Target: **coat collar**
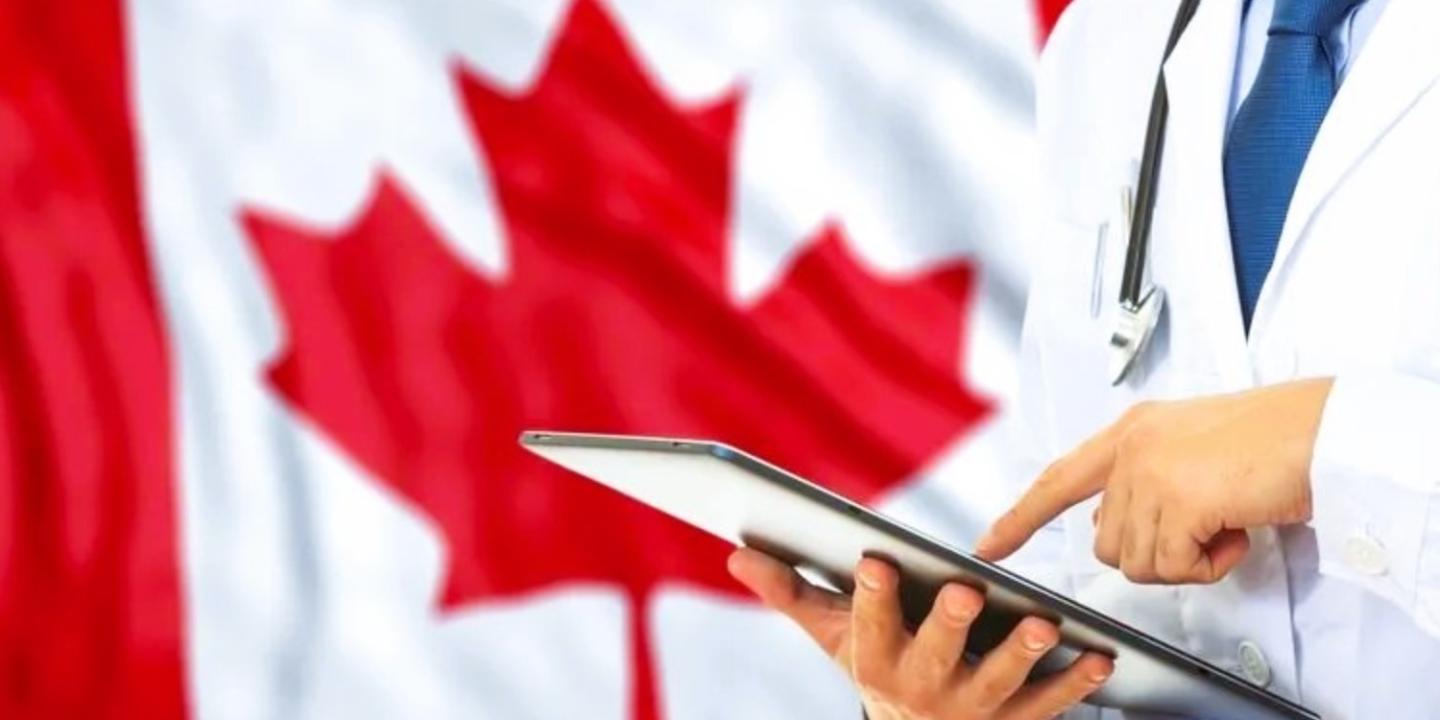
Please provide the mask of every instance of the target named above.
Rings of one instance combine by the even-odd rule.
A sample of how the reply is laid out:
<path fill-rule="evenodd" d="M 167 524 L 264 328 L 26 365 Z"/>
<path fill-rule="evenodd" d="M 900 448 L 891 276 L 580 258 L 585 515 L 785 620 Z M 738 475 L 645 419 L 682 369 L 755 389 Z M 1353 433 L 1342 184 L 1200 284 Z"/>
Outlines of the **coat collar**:
<path fill-rule="evenodd" d="M 1440 24 L 1440 0 L 1390 0 L 1355 60 L 1323 124 L 1297 184 L 1271 272 L 1257 306 L 1249 339 L 1244 332 L 1235 281 L 1223 176 L 1223 150 L 1230 111 L 1244 0 L 1205 0 L 1163 69 L 1171 106 L 1158 212 L 1166 216 L 1167 237 L 1156 241 L 1176 244 L 1187 278 L 1166 278 L 1166 282 L 1185 282 L 1206 305 L 1206 340 L 1216 353 L 1226 385 L 1244 386 L 1252 374 L 1249 362 L 1249 343 L 1264 338 L 1273 313 L 1275 289 L 1283 284 L 1289 260 L 1314 215 L 1349 172 L 1425 91 L 1440 78 L 1440 43 L 1434 40 Z"/>
<path fill-rule="evenodd" d="M 1262 334 L 1273 313 L 1272 287 L 1282 284 L 1287 262 L 1320 206 L 1351 170 L 1435 82 L 1440 76 L 1440 43 L 1435 40 L 1440 29 L 1440 3 L 1435 0 L 1390 0 L 1354 61 L 1321 128 L 1297 184 L 1268 281 L 1260 297 L 1252 327 L 1252 335 Z"/>

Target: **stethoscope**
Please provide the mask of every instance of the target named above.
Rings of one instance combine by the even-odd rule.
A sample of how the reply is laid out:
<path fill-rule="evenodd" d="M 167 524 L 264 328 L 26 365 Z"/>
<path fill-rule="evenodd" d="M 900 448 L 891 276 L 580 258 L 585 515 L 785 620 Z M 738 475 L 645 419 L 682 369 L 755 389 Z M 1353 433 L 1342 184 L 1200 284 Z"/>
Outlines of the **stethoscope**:
<path fill-rule="evenodd" d="M 1165 304 L 1165 293 L 1162 287 L 1146 279 L 1147 261 L 1161 159 L 1163 154 L 1169 110 L 1168 96 L 1164 80 L 1163 67 L 1198 9 L 1200 0 L 1182 0 L 1167 43 L 1151 104 L 1143 154 L 1133 202 L 1127 192 L 1125 213 L 1129 221 L 1129 234 L 1116 323 L 1110 339 L 1112 384 L 1118 386 L 1128 378 L 1149 345 L 1159 323 Z"/>

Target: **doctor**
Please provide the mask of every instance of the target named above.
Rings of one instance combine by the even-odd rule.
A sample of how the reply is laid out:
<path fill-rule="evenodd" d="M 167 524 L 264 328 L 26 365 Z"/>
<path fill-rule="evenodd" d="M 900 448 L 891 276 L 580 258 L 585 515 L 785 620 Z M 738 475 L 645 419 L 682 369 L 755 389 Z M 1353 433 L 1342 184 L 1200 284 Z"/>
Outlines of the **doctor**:
<path fill-rule="evenodd" d="M 1435 0 L 1203 0 L 1166 58 L 1180 0 L 1076 0 L 1044 52 L 1039 83 L 1039 119 L 1050 212 L 1023 332 L 1021 413 L 1044 469 L 980 543 L 980 554 L 1009 560 L 1020 570 L 1332 718 L 1403 720 L 1440 717 L 1440 87 L 1440 3 Z M 875 560 L 861 561 L 854 602 L 811 587 L 773 560 L 743 549 L 731 557 L 731 571 L 768 603 L 797 621 L 854 676 L 872 718 L 1041 718 L 1063 712 L 1101 684 L 1110 669 L 1105 658 L 1084 656 L 1071 669 L 1040 685 L 1022 684 L 1029 665 L 1056 641 L 1055 629 L 1033 617 L 974 667 L 955 660 L 982 598 L 960 586 L 946 587 L 929 619 L 912 634 L 897 620 L 895 569 Z M 1114 299 L 1120 296 L 1132 213 L 1157 69 L 1162 66 L 1169 111 L 1154 187 L 1146 281 L 1166 295 L 1153 336 L 1119 385 L 1112 385 L 1110 341 L 1123 319 Z"/>

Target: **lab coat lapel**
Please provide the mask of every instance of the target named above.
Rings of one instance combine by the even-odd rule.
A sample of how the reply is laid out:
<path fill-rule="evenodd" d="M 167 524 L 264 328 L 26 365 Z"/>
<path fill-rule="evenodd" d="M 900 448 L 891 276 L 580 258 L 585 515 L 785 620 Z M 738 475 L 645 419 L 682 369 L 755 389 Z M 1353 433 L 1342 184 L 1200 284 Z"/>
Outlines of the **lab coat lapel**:
<path fill-rule="evenodd" d="M 1171 107 L 1168 134 L 1162 164 L 1161 196 L 1157 208 L 1157 226 L 1165 229 L 1154 241 L 1156 258 L 1163 255 L 1174 260 L 1163 264 L 1174 269 L 1159 281 L 1171 286 L 1175 304 L 1186 303 L 1193 309 L 1184 317 L 1202 319 L 1204 327 L 1179 329 L 1174 314 L 1171 319 L 1176 332 L 1204 332 L 1204 347 L 1214 354 L 1213 360 L 1227 387 L 1243 386 L 1251 376 L 1233 266 L 1223 172 L 1223 152 L 1240 31 L 1243 0 L 1211 0 L 1203 3 L 1166 64 L 1164 74 Z"/>
<path fill-rule="evenodd" d="M 1273 301 L 1269 299 L 1283 283 L 1285 267 L 1315 213 L 1354 166 L 1440 76 L 1440 3 L 1435 0 L 1391 0 L 1360 50 L 1322 126 L 1303 169 L 1289 209 L 1272 268 L 1257 305 L 1251 334 L 1260 335 L 1269 322 Z"/>
<path fill-rule="evenodd" d="M 1163 70 L 1172 108 L 1163 166 L 1153 254 L 1158 281 L 1171 289 L 1170 334 L 1172 348 L 1186 347 L 1171 357 L 1187 366 L 1179 370 L 1180 383 L 1168 390 L 1186 395 L 1250 388 L 1255 377 L 1241 313 L 1233 264 L 1223 170 L 1223 155 L 1241 27 L 1243 0 L 1205 0 Z M 1230 585 L 1192 591 L 1247 604 L 1227 630 L 1241 637 L 1257 637 L 1272 654 L 1273 688 L 1293 696 L 1298 686 L 1288 597 L 1269 598 L 1255 603 L 1246 590 Z M 1282 555 L 1273 529 L 1252 533 L 1252 558 L 1249 572 L 1283 573 Z M 1287 592 L 1281 581 L 1279 593 Z"/>

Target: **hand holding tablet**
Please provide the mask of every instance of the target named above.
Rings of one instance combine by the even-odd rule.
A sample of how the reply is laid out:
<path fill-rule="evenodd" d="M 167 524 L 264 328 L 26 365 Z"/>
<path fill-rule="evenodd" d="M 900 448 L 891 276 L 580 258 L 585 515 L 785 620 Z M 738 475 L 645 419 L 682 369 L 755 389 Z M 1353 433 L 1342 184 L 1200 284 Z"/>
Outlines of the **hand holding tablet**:
<path fill-rule="evenodd" d="M 811 585 L 788 566 L 753 549 L 739 548 L 729 557 L 731 573 L 759 596 L 766 605 L 788 616 L 852 677 L 865 701 L 871 720 L 928 717 L 994 718 L 998 720 L 1042 720 L 1055 717 L 1096 691 L 1113 671 L 1112 659 L 1100 653 L 1086 653 L 1064 670 L 1030 683 L 1025 682 L 1043 656 L 1060 642 L 1058 629 L 1045 619 L 1032 617 L 1020 621 L 1001 644 L 974 663 L 963 657 L 970 628 L 983 609 L 985 596 L 964 584 L 952 583 L 942 587 L 927 617 L 912 632 L 903 621 L 899 598 L 898 570 L 877 558 L 865 558 L 856 567 L 854 598 Z"/>
<path fill-rule="evenodd" d="M 877 688 L 877 702 L 933 691 L 935 683 L 915 688 L 916 680 L 950 667 L 965 677 L 993 684 L 978 700 L 1017 714 L 984 716 L 1026 718 L 1049 703 L 1069 704 L 1085 676 L 1100 673 L 1108 657 L 1112 669 L 1108 681 L 1093 684 L 1085 702 L 1124 709 L 1204 717 L 1268 720 L 1317 718 L 1317 714 L 1168 644 L 984 560 L 948 546 L 741 451 L 711 441 L 527 431 L 519 442 L 536 454 L 723 539 L 762 552 L 742 551 L 732 558 L 732 571 L 771 605 L 797 619 L 832 657 L 847 661 L 861 685 Z M 944 613 L 949 597 L 980 611 L 962 624 Z M 827 582 L 833 592 L 802 581 L 794 567 Z M 1025 639 L 1041 639 L 1043 648 L 1027 651 Z M 957 654 L 939 665 L 947 643 Z"/>

